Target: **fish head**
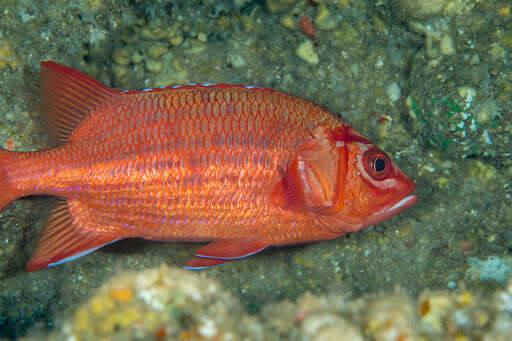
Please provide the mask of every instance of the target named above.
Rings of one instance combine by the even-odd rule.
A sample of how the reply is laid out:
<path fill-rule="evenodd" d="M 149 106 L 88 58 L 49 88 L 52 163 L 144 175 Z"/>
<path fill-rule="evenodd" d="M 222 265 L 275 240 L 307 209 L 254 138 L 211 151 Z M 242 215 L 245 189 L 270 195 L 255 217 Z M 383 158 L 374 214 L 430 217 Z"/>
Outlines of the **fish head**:
<path fill-rule="evenodd" d="M 292 209 L 312 215 L 321 226 L 325 227 L 332 233 L 339 235 L 359 230 L 386 220 L 414 205 L 418 197 L 412 193 L 415 189 L 416 185 L 391 159 L 388 155 L 354 129 L 347 125 L 330 129 L 323 124 L 313 130 L 312 137 L 301 146 L 285 177 L 284 184 L 287 205 Z"/>
<path fill-rule="evenodd" d="M 376 224 L 386 220 L 413 206 L 417 200 L 417 196 L 411 193 L 416 189 L 415 183 L 395 164 L 387 154 L 375 145 L 361 136 L 357 131 L 352 128 L 345 143 L 345 149 L 339 153 L 345 157 L 345 167 L 340 167 L 338 185 L 339 195 L 337 205 L 338 209 L 326 212 L 327 218 L 333 229 L 345 231 L 356 231 L 368 226 Z"/>

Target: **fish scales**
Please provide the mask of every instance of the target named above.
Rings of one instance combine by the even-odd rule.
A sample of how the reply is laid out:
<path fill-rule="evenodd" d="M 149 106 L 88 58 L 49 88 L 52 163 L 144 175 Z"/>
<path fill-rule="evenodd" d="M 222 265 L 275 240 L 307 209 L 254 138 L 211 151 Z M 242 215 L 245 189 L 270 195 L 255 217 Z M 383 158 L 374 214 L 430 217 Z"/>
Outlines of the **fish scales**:
<path fill-rule="evenodd" d="M 199 84 L 135 91 L 116 91 L 77 71 L 52 62 L 43 62 L 41 70 L 41 93 L 45 115 L 62 144 L 49 150 L 30 152 L 12 152 L 0 149 L 0 210 L 19 197 L 30 195 L 51 195 L 61 198 L 50 216 L 26 269 L 31 271 L 77 258 L 119 239 L 137 237 L 152 240 L 208 241 L 208 245 L 199 248 L 184 267 L 192 270 L 217 266 L 257 253 L 269 246 L 299 243 L 335 238 L 387 219 L 413 205 L 417 198 L 412 193 L 416 185 L 380 149 L 333 114 L 312 103 L 294 96 L 269 89 L 222 84 Z"/>
<path fill-rule="evenodd" d="M 73 135 L 70 144 L 60 147 L 50 156 L 38 152 L 41 159 L 25 156 L 32 160 L 17 176 L 27 180 L 16 184 L 19 191 L 34 194 L 63 195 L 80 203 L 80 210 L 72 206 L 71 211 L 83 216 L 82 220 L 94 230 L 101 228 L 127 237 L 136 236 L 150 239 L 189 240 L 202 240 L 211 238 L 246 237 L 255 235 L 272 236 L 267 229 L 277 229 L 288 235 L 303 224 L 312 224 L 311 219 L 298 219 L 292 216 L 276 218 L 276 209 L 269 200 L 271 186 L 281 178 L 277 165 L 284 169 L 294 155 L 294 150 L 307 133 L 301 131 L 303 123 L 313 126 L 330 118 L 326 115 L 309 115 L 318 109 L 305 102 L 293 117 L 284 114 L 298 99 L 281 94 L 244 89 L 210 89 L 193 90 L 175 90 L 120 96 L 102 105 L 82 122 Z M 215 128 L 206 130 L 194 129 L 194 123 L 203 121 Z M 47 169 L 58 169 L 49 182 L 48 173 L 41 170 L 40 164 L 45 164 Z M 82 159 L 73 163 L 69 163 L 69 155 L 85 155 Z M 213 118 L 196 108 L 212 107 Z M 231 98 L 243 98 L 242 106 L 231 102 Z M 160 121 L 154 113 L 161 110 Z M 296 238 L 309 238 L 298 233 Z M 166 103 L 162 109 L 157 103 Z M 252 128 L 247 122 L 250 115 Z M 290 224 L 291 220 L 296 222 L 295 227 Z M 31 190 L 37 185 L 36 194 Z M 78 186 L 85 182 L 88 186 Z"/>

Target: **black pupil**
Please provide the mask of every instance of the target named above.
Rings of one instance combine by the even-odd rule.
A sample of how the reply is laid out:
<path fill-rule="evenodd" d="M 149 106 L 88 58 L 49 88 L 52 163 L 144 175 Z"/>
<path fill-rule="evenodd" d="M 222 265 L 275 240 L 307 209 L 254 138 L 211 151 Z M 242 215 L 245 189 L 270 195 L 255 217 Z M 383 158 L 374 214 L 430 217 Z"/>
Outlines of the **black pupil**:
<path fill-rule="evenodd" d="M 385 161 L 381 158 L 376 158 L 374 162 L 374 167 L 376 172 L 379 173 L 383 171 L 384 171 L 385 167 Z"/>

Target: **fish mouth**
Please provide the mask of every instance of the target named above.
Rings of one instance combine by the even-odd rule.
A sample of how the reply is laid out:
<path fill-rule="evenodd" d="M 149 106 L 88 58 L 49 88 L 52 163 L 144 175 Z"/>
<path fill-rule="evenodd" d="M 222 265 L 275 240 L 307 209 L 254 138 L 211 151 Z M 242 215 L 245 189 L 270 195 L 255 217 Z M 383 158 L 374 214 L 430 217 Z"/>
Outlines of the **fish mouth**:
<path fill-rule="evenodd" d="M 416 194 L 409 194 L 390 206 L 384 208 L 372 215 L 368 216 L 364 219 L 350 219 L 350 217 L 342 216 L 338 216 L 320 215 L 316 217 L 320 223 L 326 226 L 332 231 L 336 233 L 344 233 L 358 231 L 365 227 L 377 224 L 389 219 L 412 206 L 416 203 L 418 198 Z"/>
<path fill-rule="evenodd" d="M 365 225 L 368 226 L 376 224 L 384 221 L 402 212 L 411 207 L 416 203 L 418 198 L 416 194 L 409 194 L 395 203 L 391 207 L 386 207 L 368 218 Z"/>
<path fill-rule="evenodd" d="M 417 201 L 417 196 L 416 194 L 412 194 L 407 196 L 398 202 L 388 209 L 386 211 L 384 214 L 389 215 L 395 215 L 413 206 Z"/>
<path fill-rule="evenodd" d="M 416 203 L 418 198 L 416 194 L 413 194 L 416 188 L 416 184 L 411 180 L 404 175 L 403 180 L 402 195 L 406 195 L 403 197 L 400 196 L 396 198 L 398 201 L 390 205 L 387 205 L 377 213 L 375 215 L 380 217 L 380 221 L 388 219 L 398 214 L 411 207 Z"/>

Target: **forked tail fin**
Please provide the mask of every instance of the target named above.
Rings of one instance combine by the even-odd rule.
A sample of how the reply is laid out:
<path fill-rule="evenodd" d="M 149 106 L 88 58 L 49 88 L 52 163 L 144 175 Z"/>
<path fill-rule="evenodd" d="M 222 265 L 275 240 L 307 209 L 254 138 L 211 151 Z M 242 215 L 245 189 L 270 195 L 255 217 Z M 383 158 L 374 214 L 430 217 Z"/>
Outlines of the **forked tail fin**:
<path fill-rule="evenodd" d="M 0 211 L 2 210 L 12 202 L 20 197 L 21 193 L 16 189 L 15 184 L 10 171 L 15 165 L 16 161 L 14 156 L 18 153 L 16 152 L 0 149 Z"/>

